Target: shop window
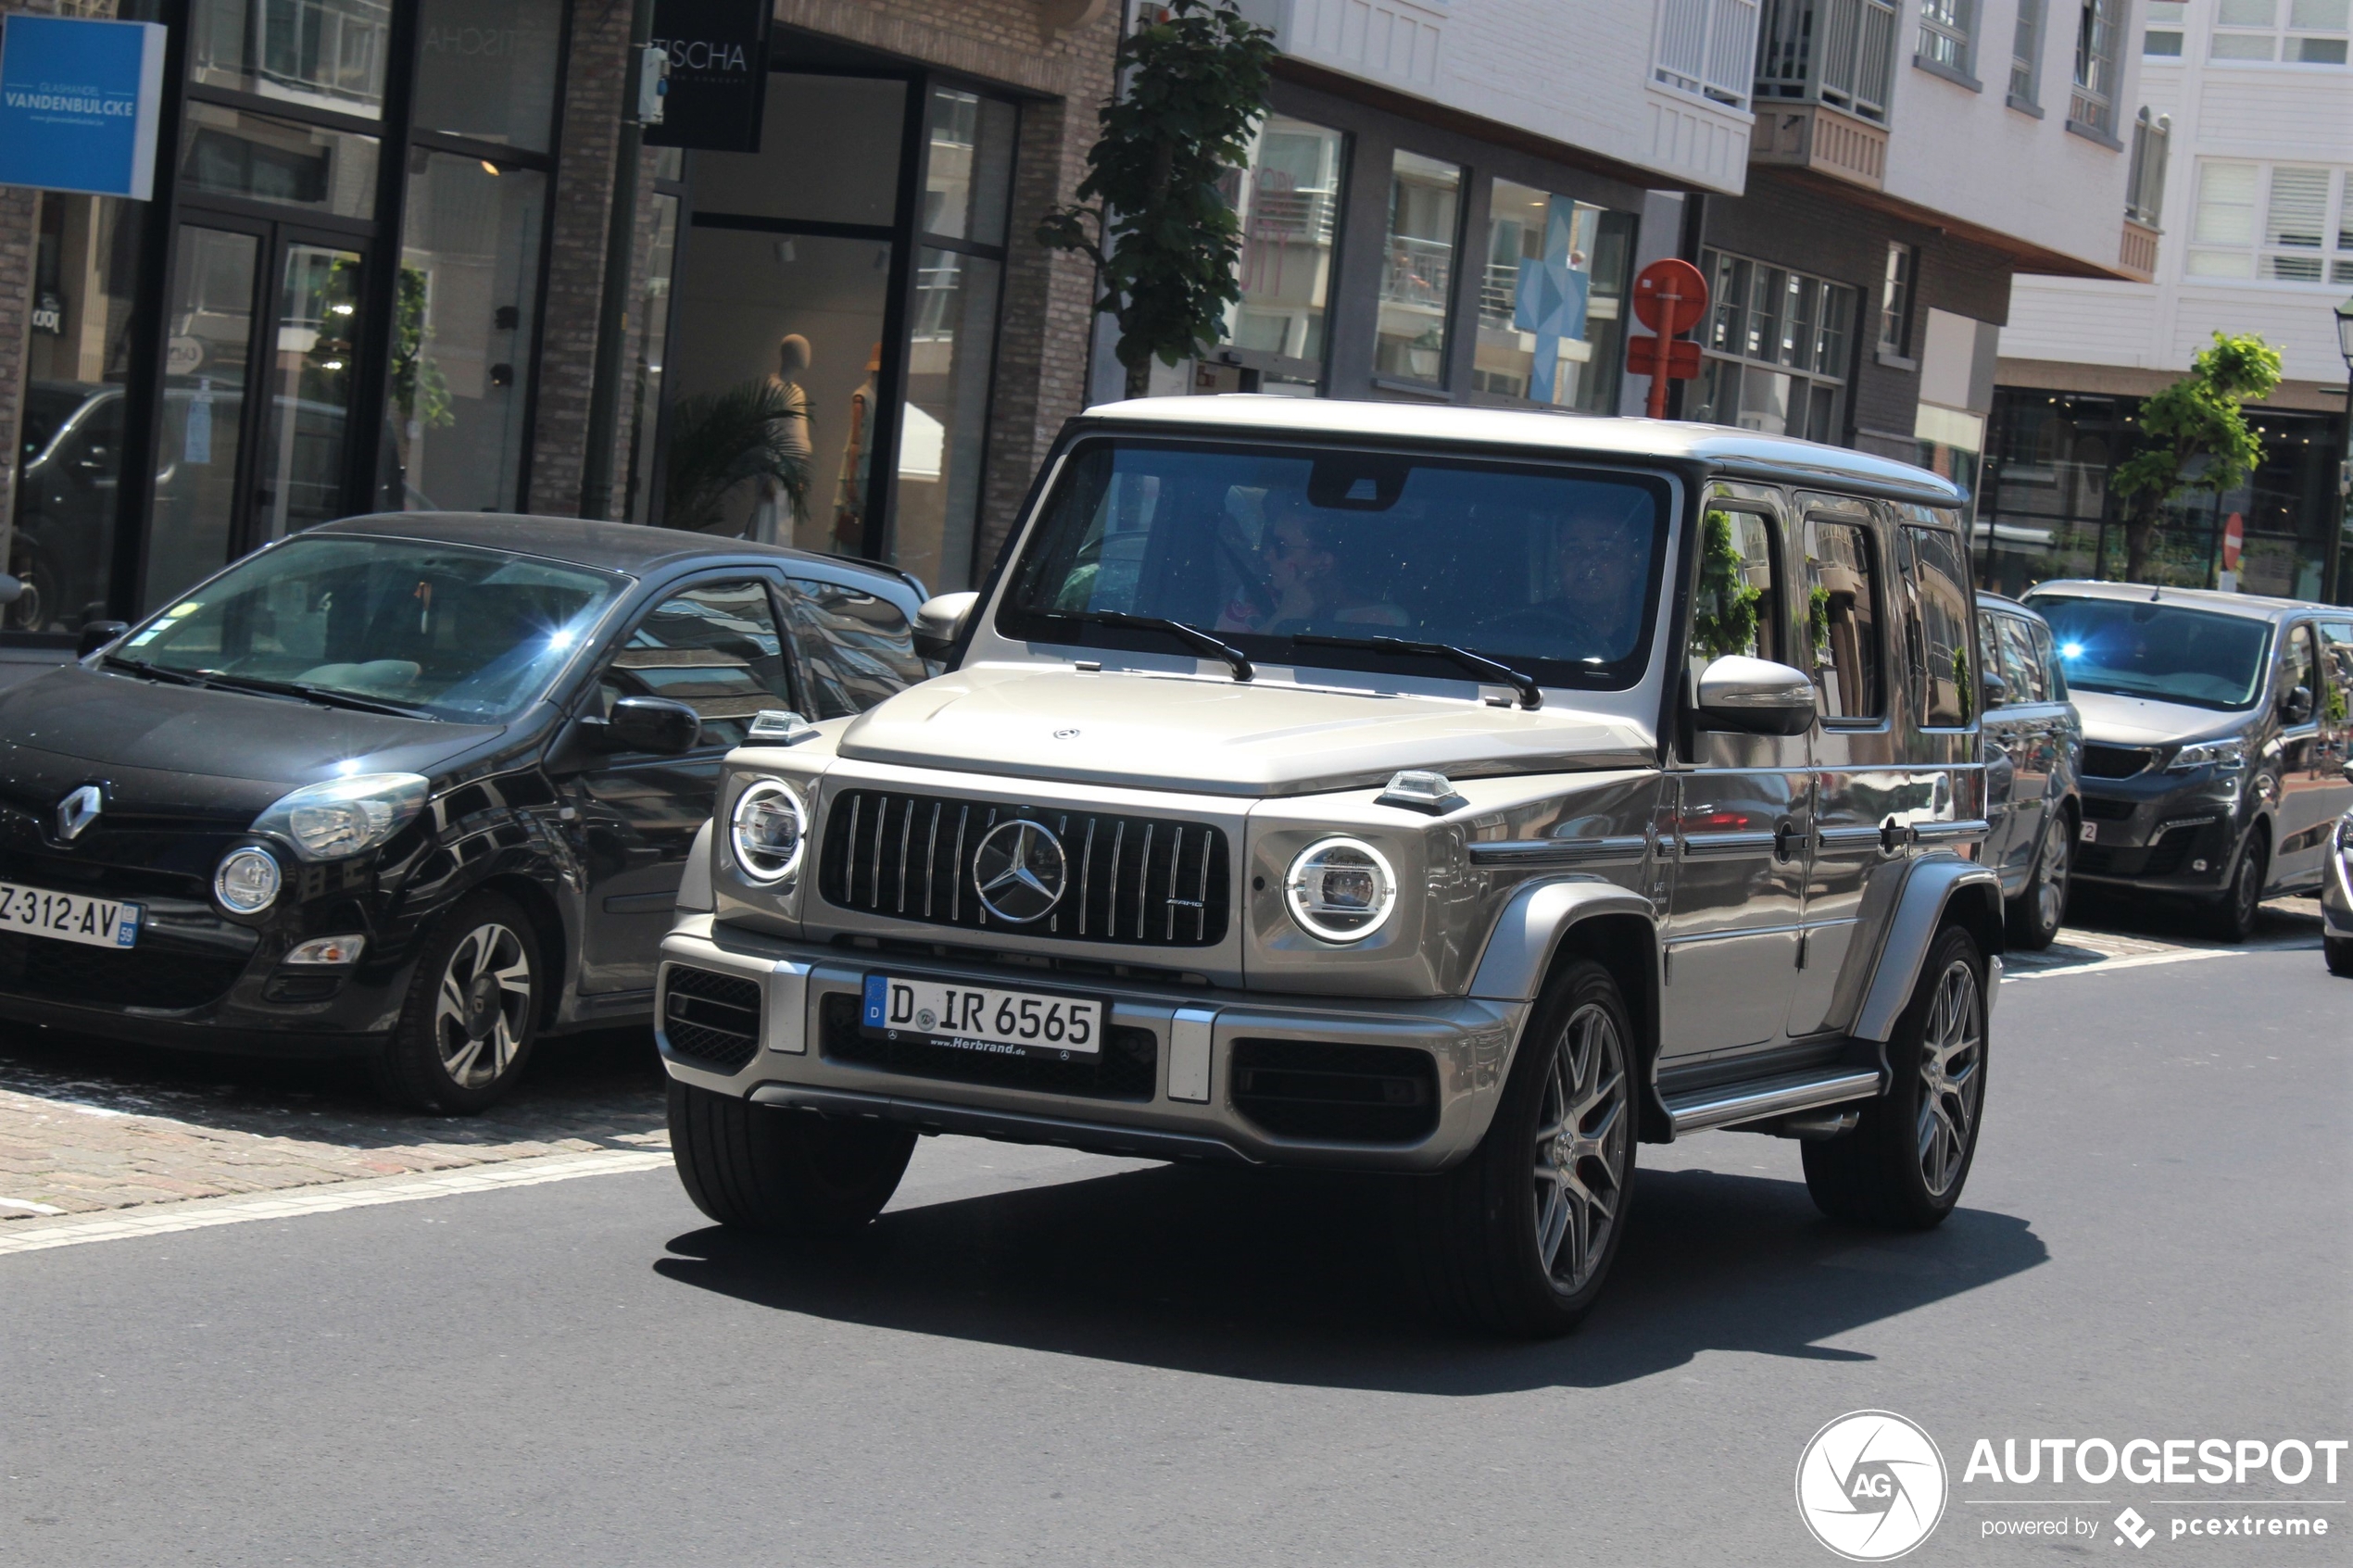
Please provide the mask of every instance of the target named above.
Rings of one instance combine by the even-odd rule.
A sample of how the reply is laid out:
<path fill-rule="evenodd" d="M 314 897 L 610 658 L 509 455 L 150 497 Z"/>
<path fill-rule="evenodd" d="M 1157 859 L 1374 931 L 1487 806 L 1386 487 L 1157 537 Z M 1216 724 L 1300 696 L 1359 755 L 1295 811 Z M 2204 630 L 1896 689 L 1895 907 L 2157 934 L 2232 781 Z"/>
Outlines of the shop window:
<path fill-rule="evenodd" d="M 339 218 L 365 220 L 373 217 L 379 145 L 378 139 L 201 102 L 187 104 L 181 170 L 183 185 L 191 191 L 281 204 Z"/>
<path fill-rule="evenodd" d="M 1012 103 L 963 91 L 936 87 L 929 95 L 924 206 L 921 227 L 926 234 L 997 245 L 1004 243 L 1017 116 Z"/>
<path fill-rule="evenodd" d="M 1268 114 L 1253 136 L 1246 168 L 1232 171 L 1227 187 L 1240 226 L 1239 299 L 1227 311 L 1220 339 L 1262 370 L 1262 384 L 1269 390 L 1315 391 L 1321 384 L 1326 341 L 1326 318 L 1339 228 L 1347 143 L 1342 132 L 1278 114 Z"/>
<path fill-rule="evenodd" d="M 1571 408 L 1596 414 L 1613 411 L 1617 396 L 1621 340 L 1620 311 L 1633 218 L 1499 179 L 1491 185 L 1487 255 L 1480 284 L 1473 384 L 1478 392 L 1547 407 Z"/>
<path fill-rule="evenodd" d="M 561 0 L 424 0 L 420 12 L 417 69 L 411 112 L 413 130 L 546 152 L 552 144 L 556 80 L 563 19 Z"/>
<path fill-rule="evenodd" d="M 6 569 L 25 584 L 20 597 L 2 613 L 10 631 L 71 633 L 87 621 L 107 619 L 123 457 L 124 391 L 145 209 L 139 203 L 89 195 L 44 193 L 36 197 L 31 307 L 18 442 L 15 495 Z"/>
<path fill-rule="evenodd" d="M 1863 526 L 1818 519 L 1806 520 L 1807 636 L 1811 644 L 1810 664 L 1823 716 L 1833 721 L 1879 718 L 1883 709 L 1876 564 L 1869 530 Z"/>
<path fill-rule="evenodd" d="M 393 10 L 392 0 L 191 0 L 189 79 L 196 84 L 245 91 L 308 107 L 374 118 L 382 115 Z"/>
<path fill-rule="evenodd" d="M 898 80 L 777 73 L 770 75 L 760 153 L 705 155 L 695 164 L 695 203 L 698 212 L 882 227 L 894 223 L 908 83 Z"/>
<path fill-rule="evenodd" d="M 1432 386 L 1443 384 L 1463 171 L 1460 167 L 1400 149 L 1393 154 L 1386 256 L 1379 293 L 1374 370 L 1378 376 Z"/>
<path fill-rule="evenodd" d="M 675 269 L 681 194 L 664 187 L 661 182 L 649 198 L 647 261 L 642 290 L 630 314 L 639 325 L 629 391 L 631 409 L 621 516 L 639 524 L 656 522 L 655 454 L 667 354 L 672 294 Z M 673 165 L 678 161 L 676 149 L 665 149 Z"/>
<path fill-rule="evenodd" d="M 192 226 L 183 226 L 177 237 L 172 278 L 165 300 L 167 328 L 171 335 L 160 416 L 156 484 L 142 603 L 151 606 L 221 566 L 229 558 L 238 457 L 242 437 L 257 276 L 261 266 L 260 243 L 252 235 Z"/>
<path fill-rule="evenodd" d="M 517 510 L 524 449 L 546 181 L 539 172 L 419 147 L 412 152 L 393 332 L 390 416 L 405 486 L 406 509 Z"/>

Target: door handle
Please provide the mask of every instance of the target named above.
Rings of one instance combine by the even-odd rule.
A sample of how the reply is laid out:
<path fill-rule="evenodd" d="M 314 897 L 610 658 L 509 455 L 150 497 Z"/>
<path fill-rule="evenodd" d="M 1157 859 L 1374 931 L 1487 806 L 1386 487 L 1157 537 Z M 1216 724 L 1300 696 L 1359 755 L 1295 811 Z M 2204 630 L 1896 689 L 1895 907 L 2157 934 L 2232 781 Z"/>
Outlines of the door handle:
<path fill-rule="evenodd" d="M 1806 834 L 1794 820 L 1784 818 L 1776 825 L 1773 837 L 1775 859 L 1781 861 L 1791 860 L 1805 846 Z"/>
<path fill-rule="evenodd" d="M 1914 831 L 1910 825 L 1899 822 L 1891 818 L 1881 824 L 1880 831 L 1881 847 L 1883 853 L 1892 855 L 1901 852 L 1912 840 Z"/>

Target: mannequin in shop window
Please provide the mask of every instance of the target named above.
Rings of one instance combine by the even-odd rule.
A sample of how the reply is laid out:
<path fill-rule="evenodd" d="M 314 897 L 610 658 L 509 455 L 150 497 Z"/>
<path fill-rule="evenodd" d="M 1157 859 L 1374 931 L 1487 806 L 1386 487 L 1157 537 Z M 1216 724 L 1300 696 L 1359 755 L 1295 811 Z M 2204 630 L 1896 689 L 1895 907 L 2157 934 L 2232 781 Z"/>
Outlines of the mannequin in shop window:
<path fill-rule="evenodd" d="M 812 456 L 807 394 L 799 382 L 811 364 L 811 347 L 806 338 L 797 333 L 785 335 L 778 343 L 778 370 L 767 379 L 770 390 L 787 413 L 779 420 L 781 443 L 793 453 L 806 474 Z M 750 537 L 761 543 L 793 544 L 797 521 L 792 497 L 774 478 L 761 478 L 751 521 Z"/>
<path fill-rule="evenodd" d="M 837 483 L 833 525 L 833 547 L 836 554 L 855 555 L 862 553 L 871 468 L 871 447 L 881 345 L 876 343 L 868 358 L 865 380 L 850 396 L 848 423 L 849 434 L 844 447 Z"/>

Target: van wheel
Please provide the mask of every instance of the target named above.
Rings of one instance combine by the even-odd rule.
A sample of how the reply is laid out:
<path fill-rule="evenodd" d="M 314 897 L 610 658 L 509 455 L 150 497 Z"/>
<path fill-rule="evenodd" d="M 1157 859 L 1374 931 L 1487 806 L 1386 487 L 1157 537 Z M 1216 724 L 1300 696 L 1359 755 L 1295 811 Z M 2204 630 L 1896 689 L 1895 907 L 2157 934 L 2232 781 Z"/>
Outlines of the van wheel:
<path fill-rule="evenodd" d="M 1553 980 L 1535 1009 L 1489 1131 L 1473 1156 L 1449 1173 L 1414 1180 L 1410 1199 L 1425 1292 L 1441 1315 L 1478 1330 L 1534 1337 L 1562 1335 L 1578 1326 L 1600 1295 L 1628 1223 L 1634 1171 L 1634 1037 L 1625 1002 L 1608 972 L 1593 961 L 1578 960 Z"/>
<path fill-rule="evenodd" d="M 513 901 L 493 891 L 472 894 L 442 918 L 417 965 L 399 1022 L 371 1069 L 380 1094 L 412 1110 L 459 1115 L 478 1114 L 507 1095 L 521 1077 L 535 1036 L 540 1000 L 537 935 L 529 918 Z"/>
<path fill-rule="evenodd" d="M 2047 824 L 2028 886 L 2006 907 L 2009 943 L 2020 949 L 2039 951 L 2051 945 L 2062 925 L 2066 911 L 2075 830 L 2073 818 L 2063 812 Z"/>
<path fill-rule="evenodd" d="M 2200 908 L 2198 923 L 2205 935 L 2227 943 L 2242 943 L 2252 935 L 2258 922 L 2268 868 L 2268 841 L 2260 825 L 2249 833 L 2234 866 L 2228 890 L 2221 897 L 2206 901 Z"/>
<path fill-rule="evenodd" d="M 1888 1093 L 1864 1106 L 1856 1130 L 1839 1137 L 1802 1144 L 1802 1159 L 1810 1196 L 1824 1214 L 1851 1223 L 1894 1229 L 1929 1229 L 1942 1223 L 1956 1205 L 1973 1160 L 1983 1105 L 1987 1037 L 1983 960 L 1973 935 L 1958 926 L 1941 932 L 1886 1050 L 1893 1079 Z"/>
<path fill-rule="evenodd" d="M 720 1224 L 783 1235 L 813 1236 L 847 1235 L 867 1225 L 887 1203 L 903 1175 L 917 1138 L 914 1130 L 879 1123 L 837 1120 L 757 1104 L 672 1080 L 668 1091 L 668 1120 L 674 1162 L 688 1197 L 704 1214 Z"/>
<path fill-rule="evenodd" d="M 2353 938 L 2323 937 L 2324 959 L 2329 973 L 2340 977 L 2353 977 Z"/>

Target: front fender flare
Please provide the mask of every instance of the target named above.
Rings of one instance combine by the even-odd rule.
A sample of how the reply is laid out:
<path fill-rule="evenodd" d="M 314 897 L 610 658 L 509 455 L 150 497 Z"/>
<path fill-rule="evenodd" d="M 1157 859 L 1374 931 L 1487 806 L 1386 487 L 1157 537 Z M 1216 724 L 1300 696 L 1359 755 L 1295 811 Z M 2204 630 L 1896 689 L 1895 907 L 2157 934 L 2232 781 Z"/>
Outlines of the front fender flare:
<path fill-rule="evenodd" d="M 1655 925 L 1658 910 L 1647 897 L 1619 885 L 1596 878 L 1566 877 L 1529 884 L 1517 891 L 1507 904 L 1491 933 L 1468 992 L 1476 998 L 1528 1002 L 1538 997 L 1563 938 L 1576 924 L 1601 915 L 1634 915 Z"/>
<path fill-rule="evenodd" d="M 1856 1038 L 1883 1043 L 1891 1039 L 1897 1021 L 1908 1003 L 1930 947 L 1957 902 L 1962 905 L 1972 928 L 1992 956 L 2001 952 L 2002 895 L 1999 877 L 1991 868 L 1955 857 L 1941 856 L 1914 861 L 1900 891 L 1851 1033 Z M 1975 909 L 1967 908 L 1969 900 L 1980 901 Z"/>

